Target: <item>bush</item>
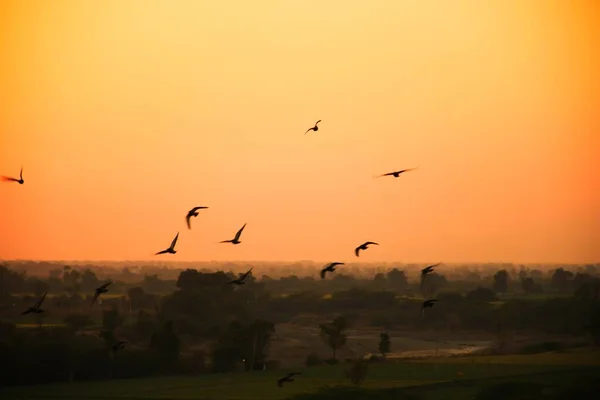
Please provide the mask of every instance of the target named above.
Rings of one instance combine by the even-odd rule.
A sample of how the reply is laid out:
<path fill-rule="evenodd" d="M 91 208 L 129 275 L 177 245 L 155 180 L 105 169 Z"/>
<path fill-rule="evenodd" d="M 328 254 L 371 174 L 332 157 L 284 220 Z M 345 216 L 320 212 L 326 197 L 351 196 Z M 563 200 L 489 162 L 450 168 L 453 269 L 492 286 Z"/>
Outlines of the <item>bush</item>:
<path fill-rule="evenodd" d="M 369 361 L 364 359 L 359 359 L 353 365 L 350 370 L 346 370 L 346 375 L 349 380 L 354 384 L 358 386 L 363 382 L 366 377 L 368 371 Z"/>

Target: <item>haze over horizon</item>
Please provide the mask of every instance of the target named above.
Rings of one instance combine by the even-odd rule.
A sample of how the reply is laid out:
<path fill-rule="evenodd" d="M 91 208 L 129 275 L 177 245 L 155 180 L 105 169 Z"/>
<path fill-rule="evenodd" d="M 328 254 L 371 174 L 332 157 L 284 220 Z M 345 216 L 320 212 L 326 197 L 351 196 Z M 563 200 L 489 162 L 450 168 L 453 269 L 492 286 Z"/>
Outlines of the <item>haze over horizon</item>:
<path fill-rule="evenodd" d="M 600 261 L 600 88 L 598 52 L 594 44 L 600 42 L 600 3 L 592 0 L 511 0 L 434 2 L 398 1 L 214 1 L 108 0 L 104 2 L 9 0 L 0 5 L 0 56 L 4 62 L 0 80 L 0 175 L 17 176 L 23 165 L 25 185 L 0 182 L 0 260 L 131 260 L 155 262 L 262 260 L 266 261 L 333 260 L 349 262 L 542 263 L 595 263 Z M 372 179 L 377 174 L 419 166 L 418 170 L 393 178 Z M 192 230 L 186 228 L 185 215 L 193 206 L 210 206 L 191 221 Z M 232 236 L 246 222 L 241 245 L 218 244 Z M 177 255 L 153 255 L 166 248 L 178 231 Z M 354 257 L 353 248 L 368 240 L 381 243 Z M 319 131 L 302 134 L 321 118 Z"/>

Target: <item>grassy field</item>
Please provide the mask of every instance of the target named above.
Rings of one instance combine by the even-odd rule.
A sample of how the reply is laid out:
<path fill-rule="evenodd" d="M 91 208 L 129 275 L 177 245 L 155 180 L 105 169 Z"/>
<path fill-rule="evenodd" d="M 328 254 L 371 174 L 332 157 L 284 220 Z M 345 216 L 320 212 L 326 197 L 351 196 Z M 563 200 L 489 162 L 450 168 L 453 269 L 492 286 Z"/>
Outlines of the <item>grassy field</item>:
<path fill-rule="evenodd" d="M 172 400 L 185 399 L 235 400 L 284 399 L 300 394 L 318 391 L 328 387 L 351 386 L 343 374 L 348 364 L 335 366 L 327 366 L 299 369 L 302 373 L 296 381 L 281 388 L 276 386 L 276 379 L 285 374 L 284 370 L 247 373 L 215 374 L 179 377 L 168 377 L 128 380 L 118 380 L 95 382 L 77 382 L 70 384 L 54 384 L 29 387 L 13 387 L 0 389 L 0 399 L 77 399 L 81 400 L 104 399 L 119 399 L 123 400 L 152 399 Z M 524 356 L 517 355 L 478 357 L 461 357 L 399 362 L 372 363 L 363 386 L 365 390 L 376 389 L 410 387 L 410 391 L 418 394 L 426 399 L 466 399 L 486 385 L 504 380 L 541 381 L 555 383 L 559 380 L 571 379 L 568 371 L 577 368 L 586 368 L 590 371 L 600 371 L 600 350 L 557 353 L 547 353 Z M 510 379 L 506 376 L 517 376 Z M 540 375 L 555 372 L 550 375 Z"/>

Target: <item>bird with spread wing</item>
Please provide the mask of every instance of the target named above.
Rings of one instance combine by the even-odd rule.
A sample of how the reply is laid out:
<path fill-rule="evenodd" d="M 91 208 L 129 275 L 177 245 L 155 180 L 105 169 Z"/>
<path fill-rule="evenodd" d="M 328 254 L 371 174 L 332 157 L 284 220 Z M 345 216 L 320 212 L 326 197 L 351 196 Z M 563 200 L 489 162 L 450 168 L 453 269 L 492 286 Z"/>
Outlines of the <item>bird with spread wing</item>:
<path fill-rule="evenodd" d="M 333 272 L 337 269 L 335 267 L 338 265 L 345 265 L 345 263 L 341 262 L 332 262 L 323 268 L 320 272 L 321 279 L 325 279 L 325 276 L 327 272 Z"/>
<path fill-rule="evenodd" d="M 239 239 L 246 225 L 246 222 L 237 232 L 234 238 L 230 240 L 221 241 L 220 243 L 231 243 L 235 245 L 236 245 L 242 242 L 240 241 L 239 240 Z"/>
<path fill-rule="evenodd" d="M 155 255 L 166 254 L 164 253 L 175 254 L 176 252 L 176 250 L 174 249 L 178 239 L 179 233 L 179 231 L 171 243 L 169 247 L 169 248 L 166 249 L 156 253 Z"/>
<path fill-rule="evenodd" d="M 186 222 L 189 230 L 190 228 L 191 230 L 191 226 L 190 219 L 192 217 L 196 217 L 199 215 L 198 210 L 203 209 L 208 209 L 208 207 L 204 206 L 198 206 L 193 208 L 187 213 L 186 218 Z"/>
<path fill-rule="evenodd" d="M 6 182 L 16 182 L 22 185 L 23 183 L 24 185 L 23 174 L 23 167 L 21 167 L 20 174 L 20 178 L 18 179 L 12 177 L 2 176 L 2 180 Z"/>

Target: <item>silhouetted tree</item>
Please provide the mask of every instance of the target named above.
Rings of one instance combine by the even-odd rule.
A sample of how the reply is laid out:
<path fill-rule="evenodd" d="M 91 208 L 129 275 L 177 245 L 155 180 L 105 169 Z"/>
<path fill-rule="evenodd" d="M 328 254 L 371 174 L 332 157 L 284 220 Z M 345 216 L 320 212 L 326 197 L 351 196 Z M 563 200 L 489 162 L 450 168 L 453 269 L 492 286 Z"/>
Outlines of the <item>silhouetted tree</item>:
<path fill-rule="evenodd" d="M 89 269 L 85 269 L 81 275 L 81 289 L 85 291 L 92 291 L 96 289 L 101 284 L 95 273 L 91 270 Z"/>
<path fill-rule="evenodd" d="M 390 352 L 391 348 L 391 343 L 389 335 L 387 332 L 383 332 L 385 333 L 380 333 L 380 335 L 379 350 L 385 358 L 386 354 Z"/>
<path fill-rule="evenodd" d="M 70 293 L 75 293 L 79 292 L 81 288 L 80 283 L 81 273 L 75 269 L 74 269 L 69 266 L 63 266 L 63 281 L 65 285 L 65 289 Z"/>
<path fill-rule="evenodd" d="M 181 344 L 180 340 L 174 332 L 173 327 L 173 321 L 166 321 L 162 329 L 152 335 L 150 343 L 150 347 L 159 358 L 164 367 L 168 367 L 174 364 L 178 361 L 180 354 L 180 348 Z"/>
<path fill-rule="evenodd" d="M 522 287 L 525 292 L 531 294 L 538 292 L 538 288 L 534 280 L 530 277 L 527 277 L 522 280 Z"/>
<path fill-rule="evenodd" d="M 233 370 L 239 361 L 243 360 L 246 372 L 252 369 L 261 369 L 266 361 L 266 351 L 272 335 L 275 331 L 273 324 L 267 321 L 257 320 L 250 325 L 246 325 L 236 322 L 230 324 L 228 330 L 219 336 L 219 338 L 213 347 L 212 356 L 214 372 L 225 372 Z"/>
<path fill-rule="evenodd" d="M 475 289 L 468 292 L 465 297 L 467 301 L 476 302 L 490 302 L 498 299 L 495 294 L 491 289 L 480 287 Z"/>
<path fill-rule="evenodd" d="M 336 351 L 341 348 L 346 344 L 347 336 L 343 333 L 347 327 L 347 321 L 342 317 L 336 317 L 331 323 L 321 324 L 320 326 L 321 332 L 321 336 L 328 345 L 332 350 L 332 358 L 336 361 Z"/>
<path fill-rule="evenodd" d="M 108 310 L 104 310 L 102 314 L 102 324 L 104 329 L 108 331 L 113 331 L 123 323 L 124 319 L 120 314 L 116 306 L 114 306 Z"/>
<path fill-rule="evenodd" d="M 4 265 L 0 265 L 0 299 L 9 296 L 14 293 L 18 293 L 23 291 L 25 287 L 25 281 L 26 277 L 24 272 L 19 273 L 10 269 Z"/>
<path fill-rule="evenodd" d="M 361 358 L 355 361 L 350 369 L 346 371 L 346 375 L 351 382 L 359 387 L 366 377 L 368 370 L 369 365 L 369 361 Z"/>
<path fill-rule="evenodd" d="M 145 292 L 143 288 L 138 286 L 128 289 L 127 293 L 130 303 L 132 310 L 136 310 L 142 307 L 144 303 L 145 297 Z"/>
<path fill-rule="evenodd" d="M 576 273 L 572 281 L 572 286 L 573 290 L 575 293 L 584 285 L 589 282 L 593 282 L 594 278 L 589 274 L 587 273 L 583 273 L 577 272 L 579 273 Z"/>
<path fill-rule="evenodd" d="M 386 274 L 387 279 L 391 287 L 395 290 L 401 290 L 407 287 L 408 281 L 404 271 L 394 268 Z"/>
<path fill-rule="evenodd" d="M 551 279 L 551 285 L 553 289 L 563 292 L 567 290 L 569 285 L 570 280 L 573 276 L 573 273 L 562 268 L 558 268 L 553 272 Z"/>
<path fill-rule="evenodd" d="M 509 275 L 507 271 L 505 270 L 501 270 L 497 272 L 496 272 L 493 277 L 494 282 L 493 283 L 493 290 L 498 293 L 505 293 L 508 291 L 509 279 Z"/>

